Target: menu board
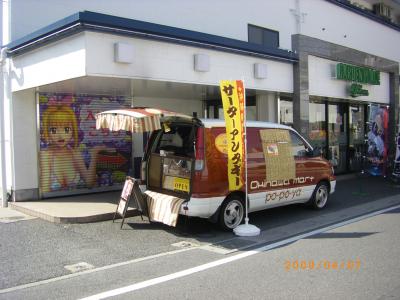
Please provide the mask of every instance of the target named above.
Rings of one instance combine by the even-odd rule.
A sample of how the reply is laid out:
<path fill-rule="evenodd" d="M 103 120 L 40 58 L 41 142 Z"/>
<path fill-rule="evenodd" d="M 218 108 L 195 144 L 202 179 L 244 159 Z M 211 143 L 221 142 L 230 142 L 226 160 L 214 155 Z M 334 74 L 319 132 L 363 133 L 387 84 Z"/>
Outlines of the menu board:
<path fill-rule="evenodd" d="M 118 203 L 116 211 L 114 215 L 113 221 L 113 223 L 117 214 L 121 216 L 122 217 L 121 228 L 122 228 L 127 210 L 128 208 L 132 193 L 135 181 L 135 179 L 131 177 L 127 176 L 124 185 L 119 202 Z"/>

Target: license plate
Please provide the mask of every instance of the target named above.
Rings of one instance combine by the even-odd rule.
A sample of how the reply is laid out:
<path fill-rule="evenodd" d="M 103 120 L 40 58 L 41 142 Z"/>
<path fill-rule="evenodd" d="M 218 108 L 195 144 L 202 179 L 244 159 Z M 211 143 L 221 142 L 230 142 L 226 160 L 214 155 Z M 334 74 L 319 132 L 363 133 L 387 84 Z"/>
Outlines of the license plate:
<path fill-rule="evenodd" d="M 177 177 L 175 177 L 173 182 L 174 190 L 177 190 L 185 192 L 189 192 L 189 188 L 190 184 L 189 179 Z"/>

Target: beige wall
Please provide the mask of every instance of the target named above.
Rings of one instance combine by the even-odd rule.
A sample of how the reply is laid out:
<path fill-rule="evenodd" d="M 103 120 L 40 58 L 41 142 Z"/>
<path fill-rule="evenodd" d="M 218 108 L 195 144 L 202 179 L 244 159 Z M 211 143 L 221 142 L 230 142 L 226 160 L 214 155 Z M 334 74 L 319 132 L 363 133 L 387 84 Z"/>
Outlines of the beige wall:
<path fill-rule="evenodd" d="M 12 132 L 13 136 L 13 143 L 14 155 L 13 164 L 14 174 L 9 174 L 13 180 L 13 185 L 14 193 L 19 197 L 28 197 L 24 200 L 29 200 L 31 196 L 38 192 L 38 163 L 37 150 L 38 144 L 36 114 L 36 108 L 35 89 L 30 89 L 24 91 L 13 93 L 12 107 L 13 113 L 13 118 L 12 120 L 13 128 Z"/>

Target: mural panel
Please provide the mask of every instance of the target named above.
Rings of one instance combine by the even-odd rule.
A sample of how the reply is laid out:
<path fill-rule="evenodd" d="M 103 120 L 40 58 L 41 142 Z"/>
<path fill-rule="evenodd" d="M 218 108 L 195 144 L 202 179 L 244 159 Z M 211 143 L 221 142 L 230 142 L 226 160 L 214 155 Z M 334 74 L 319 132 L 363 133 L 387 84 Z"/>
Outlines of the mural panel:
<path fill-rule="evenodd" d="M 129 107 L 130 102 L 128 98 L 120 97 L 61 94 L 40 94 L 39 99 L 40 121 L 40 151 L 39 155 L 40 167 L 40 188 L 43 197 L 79 193 L 85 190 L 96 191 L 119 188 L 124 181 L 131 168 L 132 138 L 130 133 L 125 131 L 113 132 L 106 130 L 96 130 L 95 114 L 102 111 L 124 107 Z"/>

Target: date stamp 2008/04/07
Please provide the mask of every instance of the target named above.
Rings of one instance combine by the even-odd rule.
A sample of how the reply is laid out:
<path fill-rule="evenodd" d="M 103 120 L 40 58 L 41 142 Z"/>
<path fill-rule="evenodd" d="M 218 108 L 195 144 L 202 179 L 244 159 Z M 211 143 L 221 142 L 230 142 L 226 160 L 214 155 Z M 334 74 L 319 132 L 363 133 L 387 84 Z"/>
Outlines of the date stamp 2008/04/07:
<path fill-rule="evenodd" d="M 329 260 L 325 259 L 319 260 L 285 260 L 284 265 L 285 270 L 287 271 L 310 270 L 341 270 L 356 271 L 361 268 L 361 263 L 360 259 L 356 258 L 357 259 L 341 260 Z"/>

